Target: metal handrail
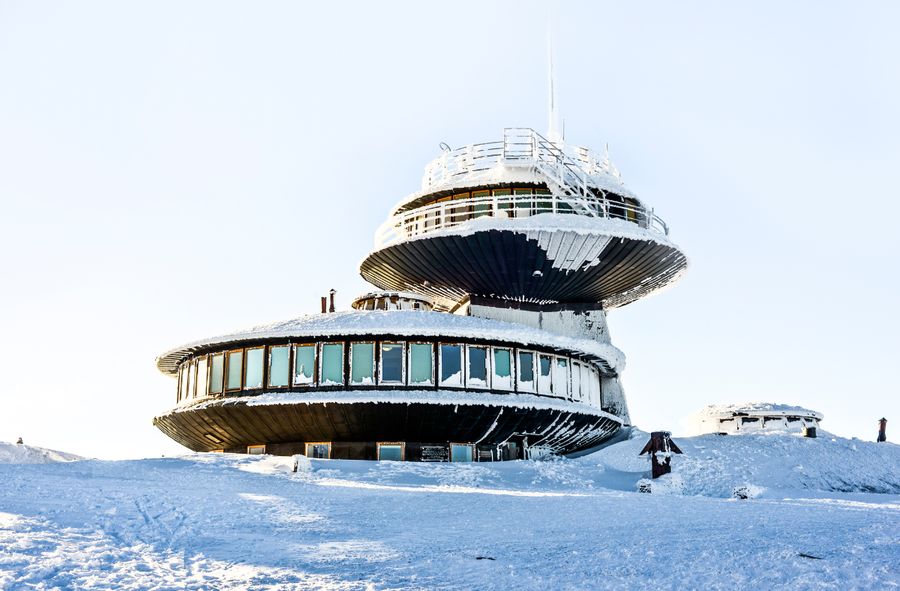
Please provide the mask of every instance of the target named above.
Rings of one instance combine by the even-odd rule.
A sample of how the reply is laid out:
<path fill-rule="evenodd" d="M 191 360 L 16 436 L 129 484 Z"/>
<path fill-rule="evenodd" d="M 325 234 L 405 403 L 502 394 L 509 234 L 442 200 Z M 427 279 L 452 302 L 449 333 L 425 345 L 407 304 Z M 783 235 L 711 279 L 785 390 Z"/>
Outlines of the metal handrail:
<path fill-rule="evenodd" d="M 607 219 L 619 219 L 634 223 L 654 233 L 668 235 L 668 228 L 665 222 L 651 210 L 633 203 L 597 198 L 575 200 L 551 194 L 529 194 L 525 195 L 497 195 L 445 201 L 431 204 L 394 215 L 378 228 L 375 238 L 375 247 L 380 248 L 410 238 L 453 227 L 481 217 L 490 217 L 508 219 L 519 219 L 545 214 L 579 215 Z"/>
<path fill-rule="evenodd" d="M 608 157 L 598 158 L 588 148 L 578 147 L 571 148 L 548 140 L 531 128 L 506 128 L 503 141 L 487 142 L 472 144 L 446 152 L 426 165 L 422 181 L 422 191 L 428 191 L 455 180 L 461 175 L 489 170 L 500 164 L 511 166 L 529 166 L 535 168 L 557 165 L 561 173 L 572 178 L 557 177 L 565 184 L 577 186 L 581 194 L 586 195 L 588 177 L 592 175 L 604 175 L 621 183 L 619 171 L 609 162 Z"/>

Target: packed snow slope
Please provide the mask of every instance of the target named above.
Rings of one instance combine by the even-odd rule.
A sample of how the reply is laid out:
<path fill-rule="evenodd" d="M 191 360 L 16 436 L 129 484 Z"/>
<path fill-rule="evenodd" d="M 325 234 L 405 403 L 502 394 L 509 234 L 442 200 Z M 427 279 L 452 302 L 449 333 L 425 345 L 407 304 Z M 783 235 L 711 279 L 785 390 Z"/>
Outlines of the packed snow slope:
<path fill-rule="evenodd" d="M 638 436 L 580 459 L 461 464 L 302 460 L 294 473 L 292 458 L 203 454 L 167 459 L 0 465 L 0 589 L 289 589 L 779 589 L 887 589 L 900 587 L 900 447 L 827 437 L 812 440 L 789 436 L 708 436 L 676 440 L 686 454 L 676 457 L 674 475 L 655 482 L 653 495 L 634 492 L 647 473 L 647 460 L 635 457 L 647 434 Z M 750 500 L 730 498 L 734 487 L 753 487 Z"/>
<path fill-rule="evenodd" d="M 0 442 L 0 464 L 39 464 L 55 462 L 66 462 L 79 460 L 83 460 L 83 457 L 73 454 L 37 447 L 19 444 Z"/>

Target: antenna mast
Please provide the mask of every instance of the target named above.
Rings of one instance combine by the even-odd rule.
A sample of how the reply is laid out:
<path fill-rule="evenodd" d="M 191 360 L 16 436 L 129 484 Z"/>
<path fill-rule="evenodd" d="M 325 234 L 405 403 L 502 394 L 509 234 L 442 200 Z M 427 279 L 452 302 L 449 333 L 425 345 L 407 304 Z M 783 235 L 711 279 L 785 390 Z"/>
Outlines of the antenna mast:
<path fill-rule="evenodd" d="M 548 65 L 549 99 L 549 113 L 548 138 L 555 143 L 562 143 L 564 139 L 564 132 L 560 120 L 557 101 L 555 84 L 554 57 L 554 38 L 552 16 L 548 21 Z"/>

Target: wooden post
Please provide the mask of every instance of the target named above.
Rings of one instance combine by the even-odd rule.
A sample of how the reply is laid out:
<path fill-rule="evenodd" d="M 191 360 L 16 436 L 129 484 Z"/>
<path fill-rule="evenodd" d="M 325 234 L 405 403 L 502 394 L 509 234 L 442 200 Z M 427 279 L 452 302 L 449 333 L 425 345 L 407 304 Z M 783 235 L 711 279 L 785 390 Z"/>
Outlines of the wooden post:
<path fill-rule="evenodd" d="M 650 454 L 652 470 L 652 478 L 655 479 L 663 475 L 671 472 L 671 453 L 681 454 L 682 452 L 678 447 L 671 439 L 671 433 L 666 431 L 651 432 L 651 438 L 644 447 L 639 455 Z"/>

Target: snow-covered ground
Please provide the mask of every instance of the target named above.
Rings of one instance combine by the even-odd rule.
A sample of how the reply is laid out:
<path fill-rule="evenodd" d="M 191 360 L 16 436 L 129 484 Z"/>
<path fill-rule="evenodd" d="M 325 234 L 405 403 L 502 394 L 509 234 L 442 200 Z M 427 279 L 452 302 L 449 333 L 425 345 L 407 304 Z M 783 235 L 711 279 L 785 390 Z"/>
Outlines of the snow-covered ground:
<path fill-rule="evenodd" d="M 1 453 L 0 476 L 0 589 L 655 589 L 876 589 L 900 587 L 900 446 L 841 439 L 827 435 L 814 440 L 782 435 L 679 438 L 674 474 L 655 483 L 654 494 L 635 493 L 638 481 L 647 475 L 647 460 L 636 455 L 647 436 L 638 432 L 636 437 L 579 459 L 471 464 L 437 464 L 311 460 L 302 459 L 295 474 L 291 458 L 213 454 L 115 462 L 91 460 L 42 464 L 22 464 Z M 749 500 L 731 498 L 736 486 L 752 492 Z"/>

